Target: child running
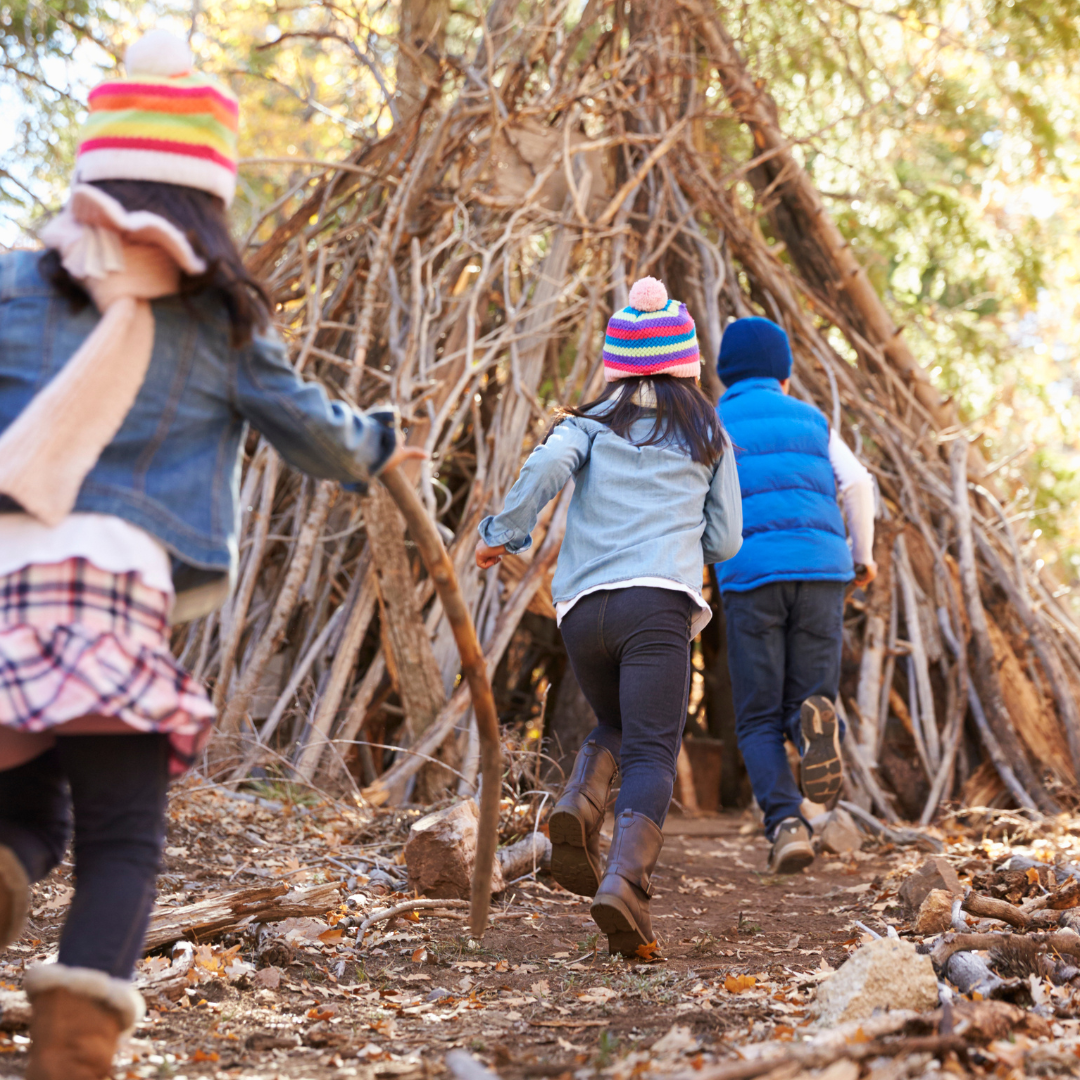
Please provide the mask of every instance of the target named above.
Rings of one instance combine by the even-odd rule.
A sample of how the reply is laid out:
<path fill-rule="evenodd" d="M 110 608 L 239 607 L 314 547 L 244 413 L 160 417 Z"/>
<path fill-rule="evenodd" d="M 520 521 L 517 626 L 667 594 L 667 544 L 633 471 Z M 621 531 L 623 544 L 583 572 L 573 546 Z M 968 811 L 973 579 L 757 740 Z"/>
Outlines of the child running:
<path fill-rule="evenodd" d="M 529 547 L 538 512 L 572 477 L 575 486 L 552 588 L 557 615 L 573 670 L 599 722 L 578 753 L 570 781 L 550 816 L 553 876 L 568 890 L 594 898 L 591 911 L 613 954 L 633 955 L 655 941 L 648 909 L 652 875 L 663 844 L 662 826 L 669 808 L 687 707 L 691 676 L 690 643 L 712 615 L 701 594 L 704 563 L 732 558 L 741 545 L 742 513 L 736 466 L 717 414 L 697 385 L 701 362 L 694 323 L 683 304 L 669 299 L 662 282 L 645 277 L 631 288 L 628 305 L 609 319 L 603 357 L 607 390 L 595 401 L 565 413 L 527 460 L 501 514 L 482 520 L 475 558 L 482 569 Z M 602 870 L 598 840 L 612 782 L 621 768 L 622 776 L 608 861 Z"/>
<path fill-rule="evenodd" d="M 75 893 L 59 944 L 59 962 L 30 968 L 24 984 L 33 1006 L 28 1080 L 101 1080 L 109 1074 L 119 1039 L 143 1015 L 143 1002 L 130 981 L 152 908 L 163 841 L 167 779 L 186 768 L 207 740 L 214 712 L 203 687 L 177 665 L 168 648 L 168 619 L 175 600 L 188 618 L 205 613 L 225 597 L 237 560 L 237 486 L 242 442 L 250 421 L 292 465 L 318 476 L 358 484 L 418 453 L 397 446 L 394 429 L 328 399 L 320 387 L 300 381 L 268 328 L 267 294 L 247 273 L 228 231 L 225 212 L 236 187 L 238 102 L 225 88 L 194 71 L 186 44 L 156 30 L 128 50 L 126 78 L 114 78 L 93 90 L 68 204 L 42 233 L 47 252 L 13 252 L 0 261 L 0 948 L 19 937 L 27 914 L 29 884 L 45 877 L 64 857 L 73 816 Z"/>
<path fill-rule="evenodd" d="M 843 778 L 840 745 L 843 731 L 833 704 L 839 688 L 845 586 L 853 579 L 865 586 L 876 574 L 873 552 L 875 498 L 872 478 L 817 407 L 788 397 L 793 358 L 785 330 L 767 319 L 753 317 L 734 320 L 723 333 L 717 372 L 727 388 L 718 408 L 736 449 L 744 510 L 744 543 L 736 558 L 716 569 L 725 613 L 738 742 L 772 847 L 768 867 L 774 873 L 794 873 L 814 860 L 811 831 L 800 810 L 802 801 L 785 752 L 785 738 L 800 750 L 802 792 L 813 802 L 831 807 L 839 796 Z M 845 517 L 852 538 L 850 550 L 845 535 Z M 838 492 L 844 501 L 844 517 L 837 503 Z"/>

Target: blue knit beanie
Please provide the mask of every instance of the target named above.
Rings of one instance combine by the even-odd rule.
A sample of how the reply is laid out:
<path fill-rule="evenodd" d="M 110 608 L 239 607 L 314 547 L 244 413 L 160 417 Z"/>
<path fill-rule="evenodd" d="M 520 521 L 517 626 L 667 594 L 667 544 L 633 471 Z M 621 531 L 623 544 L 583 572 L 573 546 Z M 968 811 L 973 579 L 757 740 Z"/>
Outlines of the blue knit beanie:
<path fill-rule="evenodd" d="M 790 377 L 792 366 L 792 356 L 787 334 L 781 327 L 768 319 L 757 317 L 739 318 L 729 324 L 723 334 L 718 361 L 718 375 L 727 387 L 743 379 L 757 377 L 773 378 L 782 381 Z"/>

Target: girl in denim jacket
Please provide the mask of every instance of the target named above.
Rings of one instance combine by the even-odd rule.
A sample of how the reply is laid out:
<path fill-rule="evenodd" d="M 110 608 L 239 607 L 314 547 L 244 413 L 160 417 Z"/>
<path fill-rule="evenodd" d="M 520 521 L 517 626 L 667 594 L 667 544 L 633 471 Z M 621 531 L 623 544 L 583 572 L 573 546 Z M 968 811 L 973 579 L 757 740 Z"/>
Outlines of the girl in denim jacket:
<path fill-rule="evenodd" d="M 30 969 L 24 984 L 33 1004 L 29 1080 L 98 1080 L 108 1074 L 118 1039 L 142 1014 L 142 1000 L 129 982 L 150 915 L 163 840 L 167 778 L 189 765 L 207 739 L 214 713 L 205 691 L 170 655 L 167 636 L 169 614 L 191 619 L 224 600 L 237 555 L 236 524 L 240 450 L 247 423 L 257 426 L 289 463 L 316 476 L 360 484 L 416 452 L 397 447 L 393 427 L 336 402 L 297 376 L 268 330 L 267 294 L 246 272 L 229 234 L 224 212 L 235 188 L 237 103 L 226 89 L 194 71 L 186 44 L 157 30 L 128 50 L 127 74 L 92 90 L 69 203 L 42 233 L 47 252 L 15 252 L 0 257 L 0 949 L 19 936 L 26 915 L 29 883 L 43 878 L 63 857 L 73 814 L 76 890 L 59 946 L 59 963 Z"/>
<path fill-rule="evenodd" d="M 712 614 L 701 593 L 704 565 L 732 558 L 741 546 L 742 506 L 735 462 L 716 412 L 696 385 L 701 362 L 693 319 L 656 279 L 644 278 L 630 290 L 629 305 L 609 320 L 603 356 L 608 390 L 596 401 L 568 413 L 529 457 L 500 514 L 481 521 L 476 560 L 482 569 L 529 547 L 539 511 L 573 477 L 575 487 L 551 591 L 572 668 L 599 722 L 578 753 L 571 778 L 550 819 L 553 876 L 567 889 L 593 898 L 592 917 L 608 938 L 610 952 L 633 955 L 654 941 L 649 912 L 651 877 L 663 843 L 662 826 L 670 804 L 691 679 L 690 645 Z M 598 840 L 612 782 L 622 770 L 610 855 L 602 873 Z"/>

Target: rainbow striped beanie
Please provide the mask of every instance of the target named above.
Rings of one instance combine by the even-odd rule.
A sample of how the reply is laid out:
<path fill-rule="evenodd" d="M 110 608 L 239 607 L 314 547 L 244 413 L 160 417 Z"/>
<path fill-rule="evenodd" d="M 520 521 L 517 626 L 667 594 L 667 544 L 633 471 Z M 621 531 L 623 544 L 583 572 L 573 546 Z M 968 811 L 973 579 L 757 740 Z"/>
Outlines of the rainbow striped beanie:
<path fill-rule="evenodd" d="M 89 92 L 89 115 L 82 130 L 77 155 L 75 181 L 136 180 L 165 182 L 199 189 L 220 197 L 228 206 L 235 192 L 237 168 L 238 101 L 223 85 L 193 70 L 193 58 L 186 44 L 164 30 L 153 30 L 129 48 L 125 56 L 126 77 L 108 80 Z"/>
<path fill-rule="evenodd" d="M 608 323 L 603 354 L 605 380 L 609 382 L 628 377 L 663 374 L 684 378 L 694 378 L 700 374 L 701 359 L 694 322 L 684 304 L 669 299 L 665 286 L 654 278 L 646 277 L 636 282 L 630 290 L 628 306 L 612 315 Z"/>

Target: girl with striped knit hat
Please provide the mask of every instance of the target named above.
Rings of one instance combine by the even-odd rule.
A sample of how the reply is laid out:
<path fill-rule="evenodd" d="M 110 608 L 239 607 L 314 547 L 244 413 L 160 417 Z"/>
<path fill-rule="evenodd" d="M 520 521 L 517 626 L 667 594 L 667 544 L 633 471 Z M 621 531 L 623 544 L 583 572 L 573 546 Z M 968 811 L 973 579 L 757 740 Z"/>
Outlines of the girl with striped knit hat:
<path fill-rule="evenodd" d="M 475 559 L 482 569 L 529 547 L 539 511 L 572 478 L 575 484 L 552 590 L 559 623 L 573 670 L 599 722 L 578 753 L 571 779 L 551 815 L 552 875 L 568 890 L 593 897 L 592 914 L 614 953 L 632 955 L 655 941 L 648 912 L 651 877 L 663 843 L 662 828 L 670 803 L 689 694 L 691 642 L 712 615 L 701 594 L 704 565 L 732 558 L 741 546 L 742 508 L 735 462 L 715 409 L 697 386 L 701 363 L 694 324 L 684 305 L 669 299 L 663 283 L 646 277 L 631 288 L 628 305 L 609 319 L 603 357 L 607 389 L 595 402 L 563 412 L 546 439 L 528 458 L 499 515 L 482 520 Z M 599 836 L 613 780 L 622 771 L 607 867 L 601 866 Z"/>
<path fill-rule="evenodd" d="M 259 429 L 289 463 L 313 475 L 359 485 L 410 456 L 383 415 L 362 415 L 299 378 L 270 330 L 267 294 L 247 272 L 229 234 L 225 213 L 236 186 L 238 102 L 227 89 L 197 72 L 184 42 L 155 30 L 127 51 L 127 74 L 92 90 L 69 202 L 40 234 L 47 250 L 0 255 L 0 949 L 21 935 L 30 888 L 62 860 L 73 825 L 75 893 L 59 944 L 58 962 L 28 969 L 24 985 L 33 1006 L 28 1080 L 99 1080 L 109 1074 L 118 1039 L 142 1016 L 143 1003 L 130 981 L 151 912 L 163 839 L 167 780 L 190 764 L 208 738 L 214 711 L 203 687 L 178 665 L 168 649 L 168 624 L 206 614 L 224 599 L 235 572 L 238 468 L 247 423 Z"/>

